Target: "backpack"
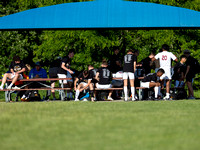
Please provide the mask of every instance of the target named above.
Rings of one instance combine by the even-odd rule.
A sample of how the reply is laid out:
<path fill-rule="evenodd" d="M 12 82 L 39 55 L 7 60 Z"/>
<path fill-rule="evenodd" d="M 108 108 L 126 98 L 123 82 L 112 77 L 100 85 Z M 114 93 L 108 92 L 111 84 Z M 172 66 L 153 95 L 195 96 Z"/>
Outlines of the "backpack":
<path fill-rule="evenodd" d="M 33 90 L 35 91 L 30 91 L 29 93 L 29 97 L 28 95 L 30 101 L 41 101 L 41 99 L 40 95 L 37 90 Z"/>
<path fill-rule="evenodd" d="M 108 96 L 108 92 L 106 91 L 99 91 L 97 96 L 97 100 L 100 101 L 105 101 L 106 100 Z"/>
<path fill-rule="evenodd" d="M 171 93 L 170 94 L 172 99 L 174 100 L 178 100 L 187 99 L 187 93 L 185 89 L 183 88 L 179 88 L 181 89 L 178 89 L 174 91 Z"/>

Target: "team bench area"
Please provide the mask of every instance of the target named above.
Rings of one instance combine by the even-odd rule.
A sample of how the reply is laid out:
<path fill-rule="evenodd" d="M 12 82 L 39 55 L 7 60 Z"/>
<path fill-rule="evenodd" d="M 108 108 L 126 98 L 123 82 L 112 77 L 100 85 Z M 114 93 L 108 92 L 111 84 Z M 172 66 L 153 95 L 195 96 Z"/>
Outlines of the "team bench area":
<path fill-rule="evenodd" d="M 65 91 L 69 90 L 73 90 L 73 88 L 65 88 L 63 82 L 60 83 L 60 87 L 56 87 L 52 88 L 48 83 L 51 81 L 67 80 L 71 80 L 71 78 L 39 78 L 35 79 L 26 79 L 18 80 L 23 82 L 23 85 L 16 89 L 17 88 L 12 89 L 8 89 L 0 90 L 5 92 L 5 100 L 6 102 L 10 102 L 11 100 L 11 94 L 16 92 L 23 91 L 48 91 L 53 90 L 58 91 L 60 96 L 60 100 L 63 101 L 65 100 Z M 141 100 L 142 100 L 144 96 L 145 90 L 147 90 L 149 96 L 149 90 L 143 87 L 137 86 L 141 84 L 139 84 L 135 87 L 135 89 L 139 91 L 137 93 L 138 95 L 138 99 Z M 96 88 L 93 90 L 98 91 L 111 91 L 109 90 L 118 91 L 122 91 L 123 93 L 123 87 L 115 87 L 111 88 L 105 89 L 100 89 Z M 42 85 L 42 87 L 36 88 L 29 88 L 29 85 L 33 83 L 37 83 L 41 85 Z M 136 80 L 138 83 L 143 79 L 143 77 L 140 77 L 136 78 Z M 113 78 L 113 80 L 122 80 L 122 78 Z M 9 85 L 7 83 L 11 81 L 12 80 L 7 80 L 6 87 Z M 171 88 L 171 90 L 176 90 L 176 88 Z M 1 83 L 1 79 L 0 81 Z"/>
<path fill-rule="evenodd" d="M 0 90 L 5 92 L 5 100 L 6 102 L 10 102 L 11 100 L 11 94 L 16 92 L 23 91 L 33 91 L 37 90 L 40 91 L 44 90 L 48 91 L 49 90 L 53 90 L 58 91 L 60 96 L 60 100 L 65 100 L 65 91 L 70 90 L 74 90 L 71 88 L 65 88 L 63 82 L 60 83 L 60 87 L 56 87 L 52 88 L 49 83 L 51 81 L 67 80 L 71 80 L 71 78 L 39 78 L 35 79 L 27 79 L 17 80 L 23 82 L 23 84 L 22 86 L 18 86 L 18 88 L 16 88 Z M 96 88 L 93 90 L 98 91 L 111 91 L 109 90 L 118 91 L 123 91 L 123 87 L 112 87 L 114 88 L 104 89 L 100 89 Z M 136 90 L 139 90 L 138 95 L 139 100 L 143 99 L 142 98 L 142 90 L 146 88 L 140 87 L 136 87 Z M 29 85 L 33 83 L 36 83 L 42 85 L 42 87 L 36 88 L 29 88 Z M 7 83 L 5 84 L 6 88 L 8 87 L 8 82 L 11 82 L 11 80 L 7 80 Z M 113 78 L 113 80 L 122 80 L 122 78 Z M 139 80 L 143 79 L 143 77 L 140 77 L 136 79 Z M 0 82 L 2 81 L 1 79 Z"/>

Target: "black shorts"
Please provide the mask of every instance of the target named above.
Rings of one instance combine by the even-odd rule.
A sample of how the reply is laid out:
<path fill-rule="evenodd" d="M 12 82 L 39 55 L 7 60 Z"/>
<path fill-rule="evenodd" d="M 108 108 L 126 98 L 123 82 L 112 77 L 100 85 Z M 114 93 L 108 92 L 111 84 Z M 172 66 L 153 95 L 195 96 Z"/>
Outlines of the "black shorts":
<path fill-rule="evenodd" d="M 192 82 L 192 81 L 195 76 L 194 74 L 187 74 L 186 79 L 187 82 Z"/>
<path fill-rule="evenodd" d="M 58 78 L 57 74 L 51 73 L 49 73 L 49 78 Z M 56 81 L 56 80 L 52 80 L 51 83 L 57 82 Z"/>

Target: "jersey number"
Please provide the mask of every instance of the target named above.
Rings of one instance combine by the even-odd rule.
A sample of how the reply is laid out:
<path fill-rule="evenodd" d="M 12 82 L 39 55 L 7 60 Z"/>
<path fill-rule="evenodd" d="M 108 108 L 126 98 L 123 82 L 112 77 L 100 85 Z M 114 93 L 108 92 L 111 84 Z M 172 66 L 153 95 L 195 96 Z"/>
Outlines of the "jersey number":
<path fill-rule="evenodd" d="M 162 55 L 162 60 L 167 60 L 167 55 Z"/>
<path fill-rule="evenodd" d="M 132 59 L 130 58 L 133 56 L 129 55 L 126 55 L 125 58 L 125 63 L 130 63 Z"/>
<path fill-rule="evenodd" d="M 110 75 L 110 71 L 106 69 L 103 69 L 103 78 L 108 78 Z"/>

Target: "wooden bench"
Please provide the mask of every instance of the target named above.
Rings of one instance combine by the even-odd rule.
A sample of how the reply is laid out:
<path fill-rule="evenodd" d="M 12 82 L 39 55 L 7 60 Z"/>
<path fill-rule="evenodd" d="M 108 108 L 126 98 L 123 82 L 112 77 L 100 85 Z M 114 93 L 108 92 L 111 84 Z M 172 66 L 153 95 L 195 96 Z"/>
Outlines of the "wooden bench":
<path fill-rule="evenodd" d="M 50 85 L 43 83 L 45 81 L 53 81 L 66 80 L 70 80 L 73 78 L 38 78 L 36 79 L 27 79 L 17 80 L 19 81 L 23 81 L 24 83 L 25 84 L 18 88 L 21 88 L 19 89 L 11 89 L 7 90 L 9 89 L 0 90 L 0 91 L 4 91 L 5 93 L 5 101 L 8 102 L 11 100 L 11 94 L 15 92 L 16 91 L 25 91 L 42 90 L 55 90 L 59 91 L 59 92 L 61 96 L 61 100 L 64 100 L 65 96 L 65 94 L 64 90 L 71 90 L 71 88 L 64 88 L 64 85 L 62 81 L 61 86 L 61 87 L 52 88 Z M 35 82 L 36 82 L 44 86 L 45 87 L 39 88 L 24 88 L 26 87 L 32 83 Z M 7 80 L 7 82 L 11 82 L 13 80 Z M 6 82 L 6 87 L 8 87 L 7 83 Z M 1 79 L 0 82 L 2 81 Z"/>
<path fill-rule="evenodd" d="M 11 89 L 7 90 L 9 89 L 0 90 L 0 91 L 4 91 L 5 93 L 5 98 L 6 102 L 9 102 L 11 99 L 11 94 L 15 92 L 16 91 L 26 91 L 43 90 L 55 90 L 59 91 L 61 96 L 61 100 L 64 100 L 65 96 L 65 94 L 64 90 L 72 90 L 72 88 L 64 88 L 64 85 L 62 81 L 61 86 L 62 87 L 57 87 L 53 88 L 50 86 L 41 82 L 46 81 L 53 81 L 66 80 L 70 80 L 73 78 L 38 78 L 36 79 L 27 79 L 17 80 L 20 81 L 24 81 L 22 82 L 27 83 L 20 87 L 20 89 Z M 41 84 L 45 86 L 46 87 L 38 88 L 24 88 L 27 86 L 31 83 L 34 83 L 32 82 L 36 82 Z M 98 91 L 107 90 L 123 90 L 123 88 L 117 88 L 101 89 L 95 88 L 94 90 Z M 137 90 L 139 90 L 139 99 L 143 98 L 142 97 L 141 92 L 141 90 L 146 88 L 141 87 L 136 87 Z M 113 78 L 113 80 L 124 80 L 121 78 Z M 140 80 L 144 78 L 145 77 L 138 77 L 140 78 L 136 78 Z M 7 80 L 7 82 L 11 82 L 13 80 Z M 6 87 L 8 86 L 6 83 Z M 0 82 L 2 81 L 1 79 Z"/>

